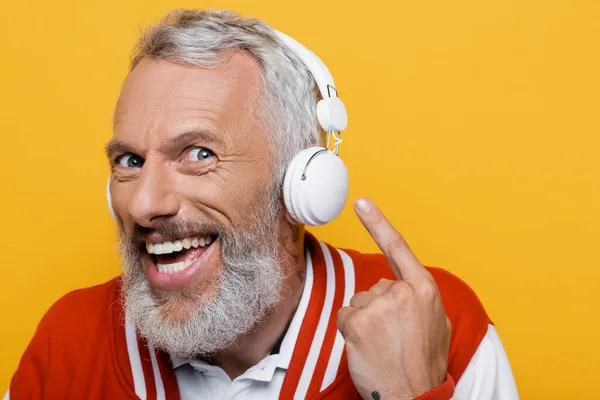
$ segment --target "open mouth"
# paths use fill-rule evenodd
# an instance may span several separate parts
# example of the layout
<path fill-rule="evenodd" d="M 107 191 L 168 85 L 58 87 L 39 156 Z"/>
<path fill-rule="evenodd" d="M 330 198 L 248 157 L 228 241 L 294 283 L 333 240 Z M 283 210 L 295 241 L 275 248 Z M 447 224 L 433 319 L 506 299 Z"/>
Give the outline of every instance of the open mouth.
<path fill-rule="evenodd" d="M 167 241 L 159 243 L 146 243 L 146 250 L 151 257 L 155 267 L 162 274 L 172 275 L 184 270 L 197 262 L 208 249 L 212 243 L 216 242 L 218 235 L 197 235 L 174 241 Z"/>

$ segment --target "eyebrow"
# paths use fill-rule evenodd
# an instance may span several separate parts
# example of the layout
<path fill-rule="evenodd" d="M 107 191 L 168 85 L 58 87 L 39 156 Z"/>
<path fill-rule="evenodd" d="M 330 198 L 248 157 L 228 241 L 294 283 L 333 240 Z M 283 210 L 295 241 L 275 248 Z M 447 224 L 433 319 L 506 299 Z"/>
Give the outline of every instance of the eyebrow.
<path fill-rule="evenodd" d="M 191 145 L 193 143 L 199 143 L 213 145 L 224 145 L 224 141 L 211 131 L 202 129 L 196 129 L 194 130 L 188 131 L 178 135 L 168 140 L 164 147 L 166 151 L 170 151 Z"/>
<path fill-rule="evenodd" d="M 188 146 L 193 143 L 197 143 L 217 145 L 224 145 L 224 142 L 211 131 L 202 129 L 194 129 L 196 130 L 187 131 L 172 138 L 167 140 L 166 144 L 163 145 L 165 152 L 170 152 L 176 149 Z M 111 139 L 105 146 L 105 152 L 108 159 L 111 160 L 112 155 L 117 154 L 132 153 L 136 153 L 136 151 L 132 145 L 125 141 L 116 139 Z"/>
<path fill-rule="evenodd" d="M 111 156 L 116 153 L 123 154 L 123 153 L 132 152 L 131 148 L 127 142 L 121 140 L 111 139 L 105 146 L 105 153 L 107 158 L 111 161 Z"/>

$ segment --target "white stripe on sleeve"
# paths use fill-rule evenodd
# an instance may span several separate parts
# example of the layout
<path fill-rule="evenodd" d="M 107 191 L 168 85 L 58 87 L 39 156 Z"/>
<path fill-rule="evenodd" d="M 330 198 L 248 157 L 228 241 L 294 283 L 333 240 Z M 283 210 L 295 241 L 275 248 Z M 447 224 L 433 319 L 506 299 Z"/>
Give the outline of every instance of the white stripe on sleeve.
<path fill-rule="evenodd" d="M 494 326 L 490 324 L 487 332 L 464 372 L 455 387 L 455 393 L 451 400 L 485 400 L 489 399 L 500 400 L 510 400 L 519 399 L 518 393 L 508 358 Z"/>

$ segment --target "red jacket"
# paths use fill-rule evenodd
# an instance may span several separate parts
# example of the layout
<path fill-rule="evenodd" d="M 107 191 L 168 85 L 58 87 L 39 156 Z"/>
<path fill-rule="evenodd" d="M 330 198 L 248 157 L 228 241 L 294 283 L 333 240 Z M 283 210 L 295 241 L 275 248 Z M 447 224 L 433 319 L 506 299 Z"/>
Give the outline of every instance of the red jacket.
<path fill-rule="evenodd" d="M 136 399 L 136 385 L 144 385 L 147 399 L 157 399 L 157 386 L 161 398 L 163 389 L 165 399 L 179 399 L 178 387 L 168 354 L 153 349 L 145 340 L 136 335 L 133 327 L 125 321 L 120 292 L 120 279 L 116 278 L 108 282 L 94 287 L 73 291 L 56 302 L 44 316 L 22 358 L 10 386 L 10 399 Z M 348 372 L 345 351 L 335 355 L 332 350 L 336 335 L 336 313 L 354 293 L 367 290 L 381 278 L 395 279 L 385 258 L 381 254 L 369 255 L 350 250 L 341 251 L 320 243 L 310 236 L 307 241 L 312 259 L 313 282 L 310 300 L 279 398 L 292 399 L 306 363 L 307 355 L 319 323 L 324 317 L 327 325 L 317 363 L 310 371 L 311 383 L 306 393 L 307 399 L 360 399 Z M 462 281 L 448 272 L 435 268 L 429 268 L 439 287 L 447 315 L 453 326 L 446 382 L 419 398 L 426 399 L 450 399 L 454 391 L 454 384 L 459 381 L 487 331 L 490 321 L 475 293 Z M 321 391 L 325 370 L 335 356 L 337 372 L 331 383 Z M 324 306 L 327 290 L 333 290 L 333 304 L 328 308 Z M 335 287 L 328 286 L 327 274 L 334 274 Z"/>

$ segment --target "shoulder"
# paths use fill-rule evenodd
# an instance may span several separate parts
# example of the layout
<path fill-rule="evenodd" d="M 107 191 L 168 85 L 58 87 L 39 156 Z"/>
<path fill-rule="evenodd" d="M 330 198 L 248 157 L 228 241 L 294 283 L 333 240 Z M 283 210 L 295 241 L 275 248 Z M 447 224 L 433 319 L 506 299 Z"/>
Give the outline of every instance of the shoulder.
<path fill-rule="evenodd" d="M 448 271 L 440 268 L 426 267 L 435 280 L 440 292 L 446 313 L 452 324 L 452 338 L 449 359 L 449 372 L 457 382 L 460 378 L 483 339 L 492 323 L 476 293 L 462 280 Z M 395 279 L 386 259 L 382 254 L 364 254 L 351 250 L 344 250 L 352 259 L 354 263 L 357 292 L 367 290 L 381 278 Z"/>
<path fill-rule="evenodd" d="M 75 372 L 87 358 L 94 360 L 98 358 L 90 355 L 110 344 L 109 339 L 115 313 L 119 313 L 119 279 L 114 279 L 104 284 L 71 292 L 62 297 L 51 306 L 40 322 L 20 361 L 11 383 L 11 396 L 19 398 L 41 398 L 43 393 L 61 393 L 53 397 L 64 397 L 65 382 L 70 382 Z"/>
<path fill-rule="evenodd" d="M 115 278 L 105 283 L 91 287 L 75 290 L 64 295 L 51 306 L 39 323 L 36 334 L 49 335 L 57 339 L 62 337 L 72 339 L 74 334 L 93 330 L 100 325 L 108 326 L 112 317 L 111 307 L 120 300 L 119 289 L 120 291 L 119 278 Z"/>

